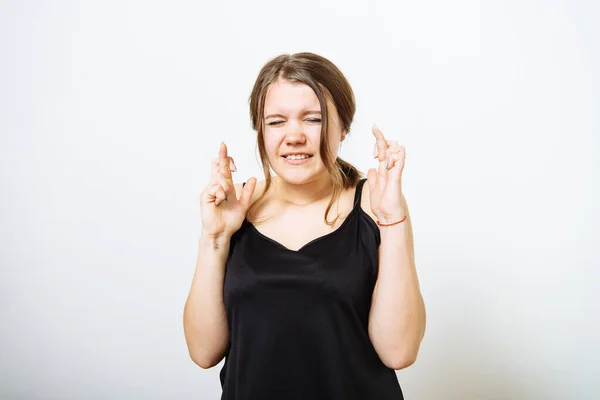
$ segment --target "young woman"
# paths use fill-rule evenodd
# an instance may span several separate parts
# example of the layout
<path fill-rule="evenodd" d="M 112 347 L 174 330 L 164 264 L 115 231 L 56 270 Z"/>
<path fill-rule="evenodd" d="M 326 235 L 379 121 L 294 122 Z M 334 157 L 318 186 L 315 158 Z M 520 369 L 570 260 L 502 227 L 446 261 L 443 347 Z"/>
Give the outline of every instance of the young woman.
<path fill-rule="evenodd" d="M 425 310 L 415 266 L 411 222 L 401 183 L 406 151 L 394 141 L 387 140 L 379 129 L 373 127 L 378 168 L 368 170 L 368 180 L 354 167 L 337 156 L 339 145 L 348 135 L 355 110 L 354 96 L 351 87 L 339 69 L 327 59 L 309 52 L 279 56 L 267 63 L 259 73 L 250 98 L 250 112 L 265 175 L 264 182 L 251 178 L 244 183 L 234 184 L 231 173 L 237 171 L 224 143 L 220 145 L 217 158 L 213 160 L 211 181 L 201 195 L 202 231 L 195 274 L 184 312 L 184 328 L 191 359 L 203 368 L 210 368 L 226 358 L 220 375 L 224 399 L 382 400 L 404 398 L 394 370 L 405 368 L 415 361 L 425 329 Z"/>

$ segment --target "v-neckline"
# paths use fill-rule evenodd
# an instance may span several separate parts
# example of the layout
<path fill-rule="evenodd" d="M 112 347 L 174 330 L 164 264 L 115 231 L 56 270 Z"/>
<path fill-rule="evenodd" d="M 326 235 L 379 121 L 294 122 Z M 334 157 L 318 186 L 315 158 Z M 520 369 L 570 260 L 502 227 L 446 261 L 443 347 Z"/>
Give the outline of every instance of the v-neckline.
<path fill-rule="evenodd" d="M 323 235 L 317 237 L 313 239 L 306 243 L 296 250 L 289 248 L 278 241 L 268 236 L 261 232 L 250 222 L 246 220 L 246 221 L 250 226 L 250 228 L 262 238 L 272 243 L 286 251 L 293 253 L 299 253 L 311 245 L 331 236 L 336 233 L 346 225 L 350 219 L 351 216 L 357 212 L 361 207 L 360 202 L 357 203 L 352 209 L 345 218 L 343 222 L 334 230 Z"/>

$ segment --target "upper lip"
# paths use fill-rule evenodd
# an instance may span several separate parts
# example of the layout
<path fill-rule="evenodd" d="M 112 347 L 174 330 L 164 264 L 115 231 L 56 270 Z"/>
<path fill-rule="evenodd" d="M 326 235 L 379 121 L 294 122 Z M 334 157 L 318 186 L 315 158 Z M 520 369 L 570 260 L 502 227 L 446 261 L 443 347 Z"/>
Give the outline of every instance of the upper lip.
<path fill-rule="evenodd" d="M 310 153 L 302 152 L 288 152 L 290 153 L 286 153 L 282 155 L 282 156 L 286 157 L 284 156 L 295 155 L 306 155 L 311 156 L 311 154 Z"/>

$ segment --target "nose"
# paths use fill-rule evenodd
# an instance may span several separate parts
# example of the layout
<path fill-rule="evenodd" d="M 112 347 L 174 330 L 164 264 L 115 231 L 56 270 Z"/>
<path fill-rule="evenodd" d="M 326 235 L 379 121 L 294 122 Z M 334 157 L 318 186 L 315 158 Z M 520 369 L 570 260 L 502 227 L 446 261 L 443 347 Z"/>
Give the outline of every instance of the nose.
<path fill-rule="evenodd" d="M 292 145 L 305 143 L 306 137 L 303 131 L 302 124 L 291 120 L 288 124 L 288 127 L 285 138 L 286 144 Z"/>

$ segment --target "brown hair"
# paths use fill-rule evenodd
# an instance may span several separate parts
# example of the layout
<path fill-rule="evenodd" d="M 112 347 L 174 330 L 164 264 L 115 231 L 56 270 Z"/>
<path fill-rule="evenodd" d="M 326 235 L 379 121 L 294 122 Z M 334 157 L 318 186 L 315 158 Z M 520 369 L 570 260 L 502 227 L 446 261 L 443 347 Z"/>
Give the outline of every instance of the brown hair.
<path fill-rule="evenodd" d="M 278 56 L 265 64 L 259 73 L 250 96 L 250 115 L 253 128 L 257 133 L 257 143 L 264 173 L 266 184 L 262 193 L 251 205 L 248 211 L 249 216 L 258 203 L 265 195 L 271 184 L 270 167 L 264 144 L 264 104 L 268 88 L 272 83 L 281 78 L 294 83 L 303 83 L 310 87 L 318 97 L 321 109 L 322 119 L 320 145 L 320 151 L 321 157 L 332 179 L 333 193 L 324 215 L 325 224 L 333 225 L 339 216 L 330 222 L 326 219 L 334 204 L 338 199 L 343 189 L 353 187 L 363 175 L 354 166 L 338 157 L 334 161 L 328 147 L 328 120 L 327 99 L 331 100 L 337 110 L 343 130 L 349 132 L 356 108 L 353 91 L 347 80 L 339 69 L 330 60 L 312 53 L 304 52 L 290 55 L 286 54 Z"/>

